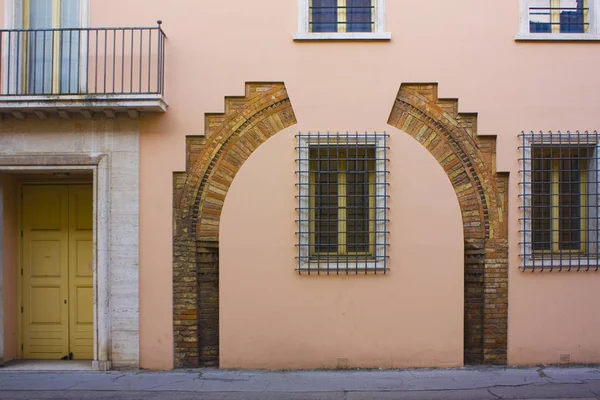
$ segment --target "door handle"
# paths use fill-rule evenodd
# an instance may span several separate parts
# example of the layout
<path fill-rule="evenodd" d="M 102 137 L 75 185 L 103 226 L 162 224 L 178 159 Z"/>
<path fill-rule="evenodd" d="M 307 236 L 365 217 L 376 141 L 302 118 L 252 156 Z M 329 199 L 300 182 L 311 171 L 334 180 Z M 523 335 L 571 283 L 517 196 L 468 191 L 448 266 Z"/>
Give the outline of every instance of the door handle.
<path fill-rule="evenodd" d="M 67 304 L 67 300 L 65 298 L 64 303 L 65 304 Z"/>

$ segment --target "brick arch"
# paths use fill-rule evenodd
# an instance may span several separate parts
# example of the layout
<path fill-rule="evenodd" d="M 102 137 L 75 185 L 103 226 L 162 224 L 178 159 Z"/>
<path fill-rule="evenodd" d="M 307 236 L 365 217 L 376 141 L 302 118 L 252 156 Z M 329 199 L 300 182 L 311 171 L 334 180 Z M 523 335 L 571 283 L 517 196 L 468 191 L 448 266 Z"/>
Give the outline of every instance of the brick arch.
<path fill-rule="evenodd" d="M 465 364 L 506 364 L 506 354 L 508 298 L 507 293 L 508 270 L 507 225 L 507 201 L 508 175 L 495 172 L 496 137 L 477 136 L 477 115 L 459 113 L 457 99 L 439 99 L 437 95 L 437 84 L 402 84 L 387 123 L 407 133 L 424 146 L 435 158 L 445 171 L 456 192 L 462 215 L 465 246 Z"/>
<path fill-rule="evenodd" d="M 219 223 L 225 196 L 235 176 L 245 161 L 259 146 L 276 133 L 297 123 L 284 83 L 246 83 L 244 97 L 225 97 L 225 113 L 205 115 L 205 135 L 196 137 L 188 136 L 186 146 L 187 159 L 186 172 L 174 174 L 173 286 L 173 314 L 175 367 L 218 366 L 219 315 L 218 308 Z"/>

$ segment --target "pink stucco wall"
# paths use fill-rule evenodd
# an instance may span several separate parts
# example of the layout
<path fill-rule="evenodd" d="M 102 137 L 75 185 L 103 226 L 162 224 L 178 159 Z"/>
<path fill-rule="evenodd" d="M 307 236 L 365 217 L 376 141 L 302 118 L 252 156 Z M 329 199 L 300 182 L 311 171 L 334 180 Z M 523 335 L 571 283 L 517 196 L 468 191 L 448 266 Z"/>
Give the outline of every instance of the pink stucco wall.
<path fill-rule="evenodd" d="M 252 155 L 239 172 L 226 199 L 221 221 L 220 248 L 220 366 L 226 368 L 336 368 L 340 359 L 346 359 L 348 367 L 398 368 L 403 367 L 460 366 L 463 361 L 463 256 L 460 208 L 452 187 L 434 158 L 411 138 L 399 131 L 390 132 L 390 214 L 390 272 L 384 276 L 299 276 L 296 271 L 296 200 L 295 127 L 273 137 Z M 411 173 L 413 165 L 420 165 L 420 174 Z M 423 179 L 440 183 L 435 185 L 422 185 Z"/>
<path fill-rule="evenodd" d="M 90 0 L 92 26 L 152 25 L 159 17 L 168 36 L 166 90 L 170 106 L 167 115 L 145 118 L 142 124 L 141 150 L 140 291 L 141 366 L 145 368 L 170 368 L 173 364 L 172 306 L 172 172 L 185 169 L 185 135 L 203 135 L 203 113 L 223 111 L 223 96 L 243 94 L 245 81 L 285 81 L 299 122 L 293 130 L 384 130 L 398 88 L 402 82 L 440 82 L 440 97 L 459 97 L 461 111 L 479 112 L 479 134 L 498 134 L 498 170 L 510 172 L 509 364 L 524 364 L 558 361 L 559 351 L 572 351 L 574 360 L 600 362 L 600 344 L 589 334 L 600 327 L 600 314 L 588 312 L 598 300 L 597 287 L 600 275 L 576 273 L 546 274 L 523 274 L 518 271 L 518 133 L 522 130 L 597 129 L 600 100 L 593 89 L 600 84 L 597 67 L 600 56 L 595 43 L 520 43 L 512 40 L 519 27 L 518 1 L 387 0 L 386 21 L 393 41 L 382 43 L 297 43 L 291 39 L 297 28 L 297 0 L 263 0 L 260 5 L 246 0 L 211 2 L 188 0 Z M 395 167 L 398 193 L 392 201 L 395 215 L 416 213 L 422 217 L 416 226 L 437 236 L 436 246 L 447 246 L 460 235 L 455 200 L 444 175 L 409 140 L 395 139 L 394 162 L 406 166 L 406 171 Z M 277 266 L 261 262 L 255 276 L 243 270 L 230 252 L 223 250 L 223 288 L 235 287 L 234 273 L 262 285 L 276 280 L 304 300 L 324 291 L 319 301 L 331 300 L 333 293 L 354 294 L 346 300 L 376 301 L 380 292 L 393 293 L 395 288 L 404 288 L 403 273 L 411 273 L 417 282 L 435 265 L 435 259 L 424 260 L 421 253 L 408 252 L 388 277 L 374 279 L 369 277 L 305 279 L 292 274 L 292 260 L 279 249 L 271 258 L 285 263 L 280 272 L 268 270 Z M 253 190 L 252 201 L 262 208 L 260 200 L 269 200 L 271 193 L 291 202 L 292 188 L 286 194 L 272 182 L 257 182 L 250 172 L 263 173 L 267 157 L 281 157 L 278 151 L 285 151 L 290 162 L 293 157 L 285 134 L 258 151 L 240 173 L 227 200 L 223 232 L 248 231 L 251 217 L 232 221 L 246 209 L 239 196 L 254 184 L 265 191 Z M 234 365 L 252 356 L 255 350 L 244 348 L 247 340 L 230 329 L 249 317 L 240 314 L 241 300 L 228 291 L 223 298 L 222 354 L 225 365 Z M 275 309 L 271 299 L 251 299 L 260 321 L 276 327 L 282 314 L 314 325 L 327 316 L 318 306 L 287 314 L 283 305 Z M 293 235 L 292 215 L 283 215 L 282 223 L 254 226 L 253 236 L 269 235 L 272 230 Z M 420 207 L 430 201 L 430 190 L 435 190 L 447 211 L 426 215 Z M 386 326 L 344 303 L 354 319 L 374 324 L 380 334 L 386 334 Z M 369 360 L 361 344 L 351 348 L 350 360 Z M 226 234 L 222 245 L 229 249 L 244 245 L 238 237 Z M 414 340 L 420 340 L 412 328 L 405 344 L 394 343 L 398 355 Z M 367 327 L 352 328 L 349 343 L 359 342 Z M 442 300 L 438 292 L 431 292 L 429 302 L 414 306 L 427 307 Z M 326 359 L 342 357 L 331 347 Z M 286 203 L 274 208 L 285 214 Z M 394 248 L 403 246 L 400 239 L 394 239 Z M 408 183 L 413 190 L 408 194 L 402 190 Z M 294 181 L 287 175 L 280 175 L 284 182 Z M 276 173 L 288 174 L 292 166 Z M 586 310 L 572 305 L 589 304 Z M 434 342 L 418 349 L 434 348 Z M 248 246 L 249 257 L 257 250 Z M 342 324 L 352 321 L 338 316 Z M 406 318 L 417 318 L 406 310 Z M 286 332 L 283 325 L 277 332 Z"/>
<path fill-rule="evenodd" d="M 561 355 L 569 356 L 572 363 L 600 363 L 600 345 L 597 334 L 599 322 L 596 310 L 600 307 L 599 280 L 597 273 L 522 273 L 513 270 L 513 274 L 510 281 L 513 301 L 510 307 L 509 355 L 511 365 L 545 364 L 559 363 Z M 515 299 L 517 293 L 520 297 Z"/>

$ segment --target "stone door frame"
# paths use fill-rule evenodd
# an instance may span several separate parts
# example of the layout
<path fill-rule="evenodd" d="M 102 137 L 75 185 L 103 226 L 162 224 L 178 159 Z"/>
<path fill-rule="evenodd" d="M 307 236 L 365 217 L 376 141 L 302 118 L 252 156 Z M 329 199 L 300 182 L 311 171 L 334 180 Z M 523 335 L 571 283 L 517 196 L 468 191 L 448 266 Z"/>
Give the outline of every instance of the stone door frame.
<path fill-rule="evenodd" d="M 108 158 L 106 154 L 91 156 L 86 154 L 48 155 L 30 154 L 32 155 L 0 155 L 0 172 L 25 172 L 29 173 L 67 170 L 72 171 L 92 171 L 93 175 L 94 218 L 93 239 L 93 289 L 94 295 L 93 304 L 94 344 L 92 368 L 96 370 L 109 370 L 111 365 L 109 358 L 109 339 L 110 335 L 109 314 L 109 265 L 110 261 L 109 236 L 110 189 L 108 167 Z M 3 308 L 0 306 L 0 361 L 4 359 L 4 321 Z M 4 269 L 2 254 L 3 250 L 0 246 L 0 298 L 3 303 L 4 289 L 3 273 Z M 3 227 L 0 223 L 0 239 L 4 236 Z M 0 187 L 0 204 L 4 188 Z M 0 206 L 0 216 L 3 215 L 3 207 Z"/>

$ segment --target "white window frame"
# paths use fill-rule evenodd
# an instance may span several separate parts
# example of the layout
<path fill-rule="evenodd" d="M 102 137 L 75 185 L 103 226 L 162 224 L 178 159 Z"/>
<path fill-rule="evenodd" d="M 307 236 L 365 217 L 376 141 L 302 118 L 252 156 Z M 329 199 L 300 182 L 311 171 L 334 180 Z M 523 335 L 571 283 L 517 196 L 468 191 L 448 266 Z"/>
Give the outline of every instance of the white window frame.
<path fill-rule="evenodd" d="M 521 268 L 527 270 L 533 268 L 559 268 L 597 266 L 599 261 L 597 258 L 589 257 L 585 260 L 569 257 L 567 254 L 562 257 L 544 258 L 533 257 L 533 247 L 532 243 L 533 237 L 532 229 L 533 219 L 531 201 L 531 194 L 526 195 L 524 182 L 532 182 L 532 148 L 537 143 L 544 143 L 541 137 L 537 135 L 526 135 L 525 140 L 527 144 L 524 151 L 523 159 L 520 163 L 522 173 L 521 178 L 520 193 L 523 217 L 520 223 L 521 235 L 521 254 L 526 254 L 528 257 L 521 257 L 522 261 Z M 564 144 L 570 144 L 583 147 L 588 146 L 594 146 L 594 156 L 597 165 L 600 165 L 600 143 L 592 140 L 586 141 L 566 136 L 559 141 L 553 142 L 553 145 Z M 587 196 L 590 201 L 597 200 L 600 187 L 589 183 L 587 190 Z M 596 253 L 598 249 L 598 238 L 588 238 L 590 248 L 590 252 Z M 595 178 L 588 178 L 588 182 L 600 182 L 600 171 L 595 172 L 599 175 Z M 596 209 L 596 213 L 600 212 L 600 204 L 594 204 Z M 588 216 L 588 223 L 591 223 L 595 219 Z M 590 229 L 591 233 L 596 229 Z M 592 243 L 596 242 L 595 247 Z"/>
<path fill-rule="evenodd" d="M 367 135 L 366 137 L 352 138 L 353 142 L 347 145 L 354 149 L 355 139 L 359 145 L 372 145 L 376 146 L 375 157 L 375 221 L 376 219 L 374 254 L 376 261 L 365 261 L 353 262 L 351 259 L 340 264 L 344 268 L 340 268 L 334 260 L 330 262 L 309 262 L 310 227 L 309 204 L 310 200 L 309 185 L 309 174 L 299 174 L 300 183 L 299 188 L 299 196 L 300 202 L 299 213 L 303 213 L 300 218 L 299 229 L 300 257 L 297 268 L 301 272 L 305 271 L 328 270 L 335 271 L 370 270 L 377 271 L 386 269 L 387 260 L 384 256 L 387 250 L 387 224 L 385 210 L 387 200 L 385 191 L 386 167 L 385 139 L 379 136 Z M 299 171 L 310 171 L 310 166 L 309 154 L 311 145 L 327 146 L 327 142 L 323 137 L 316 135 L 309 139 L 305 137 L 300 137 L 298 150 L 299 154 Z M 344 135 L 337 137 L 330 137 L 331 144 L 343 148 Z"/>
<path fill-rule="evenodd" d="M 309 40 L 391 40 L 391 33 L 385 31 L 385 0 L 373 0 L 375 9 L 374 20 L 374 32 L 310 32 L 309 25 L 309 0 L 298 0 L 298 31 L 294 36 L 294 40 L 298 41 Z"/>
<path fill-rule="evenodd" d="M 600 0 L 589 0 L 589 24 L 588 33 L 530 33 L 529 20 L 529 0 L 520 0 L 520 31 L 515 36 L 515 40 L 522 41 L 600 41 Z"/>

